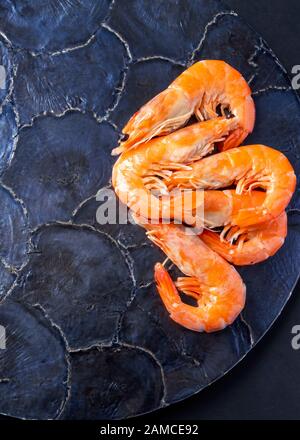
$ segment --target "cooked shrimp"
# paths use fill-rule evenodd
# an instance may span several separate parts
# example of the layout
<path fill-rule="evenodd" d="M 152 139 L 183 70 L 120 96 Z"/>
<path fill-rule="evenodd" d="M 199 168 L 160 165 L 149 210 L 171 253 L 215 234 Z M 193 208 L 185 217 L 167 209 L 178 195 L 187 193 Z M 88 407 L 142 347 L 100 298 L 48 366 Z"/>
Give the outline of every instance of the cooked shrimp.
<path fill-rule="evenodd" d="M 158 220 L 162 218 L 178 218 L 182 221 L 182 205 L 177 203 L 182 194 L 169 195 L 167 188 L 163 181 L 169 177 L 174 170 L 191 170 L 190 165 L 185 165 L 195 160 L 198 160 L 211 152 L 214 148 L 215 143 L 222 141 L 227 134 L 236 126 L 236 120 L 221 117 L 211 121 L 207 121 L 189 126 L 163 137 L 159 137 L 139 145 L 135 149 L 124 152 L 113 167 L 112 183 L 119 199 L 135 212 L 144 217 Z M 157 197 L 153 194 L 153 190 L 157 190 L 163 197 Z M 190 211 L 196 208 L 191 200 Z M 187 213 L 184 220 L 188 222 Z M 196 192 L 191 193 L 192 199 Z"/>
<path fill-rule="evenodd" d="M 248 84 L 238 71 L 223 61 L 217 60 L 204 60 L 196 63 L 186 70 L 162 92 L 155 97 L 135 113 L 123 129 L 123 133 L 127 139 L 122 142 L 119 147 L 114 150 L 112 154 L 118 154 L 134 146 L 147 141 L 156 136 L 167 134 L 185 125 L 193 114 L 201 121 L 218 118 L 218 109 L 223 116 L 231 116 L 236 120 L 237 124 L 219 146 L 222 150 L 240 145 L 245 138 L 253 129 L 255 117 L 255 109 Z"/>
<path fill-rule="evenodd" d="M 225 237 L 215 232 L 208 230 L 204 230 L 200 237 L 203 242 L 228 261 L 236 265 L 249 265 L 261 262 L 274 255 L 280 248 L 283 244 L 287 233 L 287 216 L 285 210 L 279 217 L 264 223 L 241 230 L 237 227 L 232 227 L 226 230 Z"/>
<path fill-rule="evenodd" d="M 237 194 L 235 190 L 204 190 L 204 199 L 203 226 L 210 228 L 214 228 L 222 226 L 225 226 L 224 232 L 233 226 L 232 223 L 235 217 L 241 210 L 250 209 L 261 206 L 265 199 L 265 192 L 255 190 L 242 194 Z"/>
<path fill-rule="evenodd" d="M 195 235 L 186 234 L 184 228 L 173 224 L 156 226 L 148 225 L 151 229 L 147 234 L 150 239 L 164 251 L 173 262 L 186 276 L 177 279 L 176 286 L 184 293 L 194 298 L 198 302 L 196 307 L 187 304 L 182 301 L 172 279 L 162 265 L 158 263 L 155 267 L 155 277 L 157 288 L 162 300 L 172 319 L 179 324 L 191 330 L 210 332 L 220 330 L 233 322 L 245 306 L 246 288 L 238 272 L 221 257 L 212 250 Z"/>
<path fill-rule="evenodd" d="M 288 159 L 279 151 L 263 145 L 250 145 L 225 151 L 190 164 L 190 169 L 175 172 L 167 178 L 169 187 L 180 186 L 207 189 L 223 188 L 235 184 L 237 194 L 243 194 L 259 187 L 265 191 L 265 198 L 263 203 L 256 207 L 246 207 L 237 211 L 232 217 L 231 223 L 241 228 L 265 222 L 278 217 L 288 204 L 295 190 L 296 178 L 293 168 Z"/>

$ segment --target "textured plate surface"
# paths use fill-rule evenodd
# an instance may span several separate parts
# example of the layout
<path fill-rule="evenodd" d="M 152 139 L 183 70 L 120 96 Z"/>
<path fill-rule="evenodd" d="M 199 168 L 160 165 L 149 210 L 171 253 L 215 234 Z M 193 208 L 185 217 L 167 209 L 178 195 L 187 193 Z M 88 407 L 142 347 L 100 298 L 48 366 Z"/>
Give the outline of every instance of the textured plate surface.
<path fill-rule="evenodd" d="M 2 0 L 0 6 L 0 62 L 6 70 L 6 85 L 0 92 L 0 171 L 1 175 L 0 198 L 0 325 L 6 329 L 6 349 L 0 349 L 0 412 L 14 417 L 41 419 L 124 418 L 151 411 L 193 395 L 229 371 L 259 340 L 282 310 L 292 291 L 299 274 L 300 258 L 300 192 L 299 187 L 289 207 L 289 233 L 284 247 L 267 262 L 240 270 L 247 285 L 247 305 L 241 317 L 226 330 L 213 334 L 197 334 L 179 327 L 169 319 L 153 285 L 153 264 L 165 257 L 146 238 L 142 229 L 132 225 L 99 225 L 96 220 L 98 189 L 109 187 L 113 159 L 110 153 L 117 143 L 123 124 L 144 102 L 163 89 L 189 64 L 202 58 L 223 59 L 238 69 L 251 85 L 257 110 L 256 128 L 246 143 L 264 143 L 284 151 L 300 175 L 300 105 L 284 70 L 268 46 L 234 13 L 215 0 L 13 0 Z"/>

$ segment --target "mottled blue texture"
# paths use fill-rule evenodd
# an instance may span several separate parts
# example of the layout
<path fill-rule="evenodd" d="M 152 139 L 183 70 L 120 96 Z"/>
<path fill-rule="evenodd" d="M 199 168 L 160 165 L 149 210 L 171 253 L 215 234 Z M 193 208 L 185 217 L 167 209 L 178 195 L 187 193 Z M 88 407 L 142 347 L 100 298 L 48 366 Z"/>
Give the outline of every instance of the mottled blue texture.
<path fill-rule="evenodd" d="M 98 31 L 93 39 L 84 47 L 54 56 L 43 54 L 35 56 L 27 52 L 17 53 L 15 61 L 18 65 L 18 70 L 20 74 L 16 76 L 14 87 L 14 93 L 21 124 L 29 124 L 33 118 L 44 113 L 60 114 L 71 108 L 87 111 L 95 112 L 98 118 L 105 116 L 116 103 L 118 95 L 117 88 L 121 86 L 124 75 L 124 69 L 127 61 L 127 53 L 122 43 L 114 34 L 103 28 Z"/>
<path fill-rule="evenodd" d="M 1 377 L 0 381 L 1 391 L 0 409 L 2 413 L 8 413 L 18 417 L 31 419 L 42 418 L 55 418 L 60 414 L 68 395 L 67 384 L 69 368 L 62 338 L 58 330 L 52 325 L 38 307 L 29 309 L 11 299 L 7 299 L 1 306 L 1 324 L 6 328 L 6 350 L 0 350 Z"/>
<path fill-rule="evenodd" d="M 106 122 L 98 123 L 90 113 L 83 114 L 76 111 L 72 111 L 60 118 L 53 116 L 41 117 L 36 120 L 33 127 L 22 129 L 19 135 L 18 146 L 10 166 L 4 173 L 3 178 L 4 183 L 13 189 L 24 202 L 27 207 L 31 225 L 36 225 L 57 220 L 68 220 L 73 210 L 79 205 L 81 201 L 96 193 L 98 189 L 107 183 L 110 177 L 113 160 L 110 152 L 116 144 L 118 137 L 112 126 Z"/>
<path fill-rule="evenodd" d="M 43 227 L 33 236 L 33 244 L 35 253 L 23 273 L 24 283 L 14 289 L 11 297 L 29 305 L 40 304 L 50 318 L 60 327 L 66 338 L 71 349 L 86 348 L 100 341 L 104 343 L 110 343 L 116 331 L 120 317 L 131 297 L 133 286 L 127 262 L 119 249 L 109 236 L 97 232 L 88 227 L 74 227 L 54 225 Z"/>
<path fill-rule="evenodd" d="M 6 82 L 0 93 L 0 171 L 1 175 L 0 198 L 0 324 L 7 328 L 7 349 L 0 351 L 0 412 L 16 417 L 41 419 L 50 418 L 82 419 L 121 418 L 151 411 L 194 394 L 225 374 L 241 359 L 264 334 L 279 314 L 289 297 L 299 274 L 300 236 L 300 193 L 298 188 L 289 208 L 289 233 L 285 245 L 276 256 L 259 265 L 239 269 L 247 285 L 247 304 L 242 316 L 226 330 L 212 334 L 198 334 L 182 328 L 169 319 L 153 284 L 153 265 L 165 256 L 148 241 L 143 230 L 135 225 L 99 225 L 96 220 L 98 189 L 110 186 L 111 169 L 115 159 L 110 154 L 117 143 L 123 125 L 142 104 L 167 86 L 187 65 L 201 58 L 223 59 L 239 69 L 253 88 L 257 114 L 255 130 L 245 143 L 265 143 L 281 150 L 288 156 L 299 175 L 300 169 L 300 114 L 299 103 L 278 60 L 267 46 L 237 15 L 214 0 L 98 0 L 2 0 L 0 7 L 0 61 L 6 70 Z"/>
<path fill-rule="evenodd" d="M 14 195 L 6 189 L 0 186 L 0 210 L 1 214 L 0 225 L 0 241 L 1 245 L 0 252 L 0 256 L 5 264 L 10 265 L 16 268 L 20 268 L 27 256 L 28 247 L 29 231 L 26 211 L 19 201 L 15 199 Z"/>
<path fill-rule="evenodd" d="M 27 49 L 35 52 L 54 51 L 58 51 L 67 47 L 73 47 L 83 43 L 98 29 L 108 12 L 111 0 L 19 0 L 15 1 L 11 0 L 1 0 L 0 13 L 1 29 L 12 43 L 15 48 Z"/>

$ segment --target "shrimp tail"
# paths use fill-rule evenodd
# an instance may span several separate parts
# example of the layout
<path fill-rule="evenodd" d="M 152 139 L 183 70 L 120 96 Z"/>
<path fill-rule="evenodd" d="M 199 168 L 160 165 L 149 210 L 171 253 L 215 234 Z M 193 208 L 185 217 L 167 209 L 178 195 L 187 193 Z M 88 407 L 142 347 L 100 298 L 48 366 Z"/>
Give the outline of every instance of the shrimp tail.
<path fill-rule="evenodd" d="M 249 86 L 239 72 L 221 60 L 205 60 L 196 63 L 187 69 L 180 75 L 164 90 L 143 106 L 130 119 L 123 129 L 124 138 L 112 154 L 118 154 L 128 150 L 155 137 L 167 134 L 185 125 L 193 114 L 200 121 L 215 120 L 219 115 L 218 107 L 223 117 L 236 119 L 238 126 L 232 130 L 227 139 L 220 141 L 219 149 L 224 150 L 240 145 L 247 135 L 252 132 L 255 118 L 255 110 Z"/>
<path fill-rule="evenodd" d="M 151 241 L 160 247 L 185 276 L 177 278 L 177 282 L 173 282 L 165 268 L 161 264 L 155 265 L 155 279 L 160 296 L 173 321 L 190 330 L 201 332 L 210 332 L 220 330 L 231 324 L 243 308 L 245 303 L 245 287 L 237 271 L 204 243 L 195 234 L 187 235 L 184 228 L 170 224 L 166 225 L 162 224 L 156 226 L 152 225 L 148 235 Z M 185 303 L 179 295 L 177 288 L 182 292 L 196 300 L 197 305 L 193 306 Z"/>
<path fill-rule="evenodd" d="M 164 304 L 172 319 L 174 319 L 172 314 L 176 308 L 180 306 L 181 302 L 180 296 L 174 283 L 168 272 L 161 263 L 156 263 L 154 270 L 154 276 L 158 292 Z"/>

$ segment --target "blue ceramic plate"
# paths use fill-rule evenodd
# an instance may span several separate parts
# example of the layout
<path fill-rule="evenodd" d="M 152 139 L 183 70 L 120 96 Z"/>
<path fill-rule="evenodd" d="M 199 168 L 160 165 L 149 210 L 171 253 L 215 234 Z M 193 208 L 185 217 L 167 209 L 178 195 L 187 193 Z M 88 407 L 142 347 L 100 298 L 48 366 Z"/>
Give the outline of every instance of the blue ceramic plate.
<path fill-rule="evenodd" d="M 300 170 L 300 105 L 283 68 L 267 44 L 233 12 L 215 0 L 59 0 L 2 0 L 0 7 L 0 61 L 6 72 L 6 84 L 0 91 L 1 108 L 0 121 L 0 208 L 1 212 L 0 229 L 0 324 L 6 333 L 6 348 L 0 350 L 0 412 L 17 418 L 52 419 L 79 419 L 124 418 L 151 411 L 195 394 L 222 376 L 244 357 L 265 333 L 281 312 L 291 293 L 299 275 L 300 235 L 300 195 L 298 189 L 288 210 L 289 232 L 284 248 L 266 262 L 239 270 L 247 285 L 247 305 L 241 317 L 225 331 L 212 334 L 198 334 L 180 327 L 170 320 L 153 286 L 153 264 L 164 257 L 146 238 L 142 229 L 131 225 L 98 225 L 95 217 L 98 206 L 95 196 L 99 188 L 108 187 L 114 158 L 109 154 L 117 144 L 122 126 L 140 106 L 164 88 L 192 61 L 203 59 L 223 59 L 241 72 L 252 88 L 257 112 L 255 131 L 245 142 L 267 144 L 280 150 L 288 156 L 298 175 Z"/>

